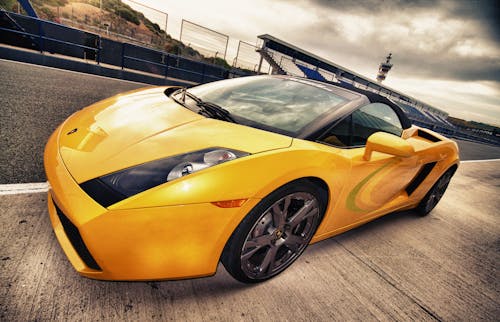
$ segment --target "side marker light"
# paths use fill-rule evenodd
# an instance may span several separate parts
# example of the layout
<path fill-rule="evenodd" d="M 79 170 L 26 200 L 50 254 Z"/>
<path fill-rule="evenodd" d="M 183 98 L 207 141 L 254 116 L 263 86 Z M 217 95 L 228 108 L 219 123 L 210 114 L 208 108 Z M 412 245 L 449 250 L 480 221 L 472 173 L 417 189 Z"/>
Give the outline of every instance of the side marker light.
<path fill-rule="evenodd" d="M 213 202 L 211 203 L 214 205 L 221 208 L 234 208 L 243 206 L 247 199 L 237 199 L 235 200 L 229 200 Z"/>

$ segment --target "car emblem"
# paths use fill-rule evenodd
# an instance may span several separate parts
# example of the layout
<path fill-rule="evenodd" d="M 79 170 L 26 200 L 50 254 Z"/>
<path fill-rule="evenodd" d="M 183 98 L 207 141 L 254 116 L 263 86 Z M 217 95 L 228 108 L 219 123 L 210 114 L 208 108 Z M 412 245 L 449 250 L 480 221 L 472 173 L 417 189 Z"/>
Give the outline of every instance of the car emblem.
<path fill-rule="evenodd" d="M 70 135 L 78 131 L 78 129 L 76 128 L 72 129 L 71 131 L 67 132 L 67 135 Z"/>

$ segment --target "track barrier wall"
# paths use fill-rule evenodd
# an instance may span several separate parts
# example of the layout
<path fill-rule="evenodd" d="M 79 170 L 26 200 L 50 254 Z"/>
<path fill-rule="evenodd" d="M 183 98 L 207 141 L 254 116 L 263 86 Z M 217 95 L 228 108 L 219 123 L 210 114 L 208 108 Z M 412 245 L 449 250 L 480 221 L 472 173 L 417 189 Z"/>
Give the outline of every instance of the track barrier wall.
<path fill-rule="evenodd" d="M 189 59 L 165 52 L 109 39 L 93 33 L 69 27 L 45 20 L 25 16 L 1 10 L 0 15 L 0 42 L 8 45 L 35 50 L 41 53 L 49 53 L 95 61 L 96 64 L 105 64 L 157 75 L 161 77 L 176 78 L 196 83 L 204 83 L 241 75 L 219 66 Z"/>

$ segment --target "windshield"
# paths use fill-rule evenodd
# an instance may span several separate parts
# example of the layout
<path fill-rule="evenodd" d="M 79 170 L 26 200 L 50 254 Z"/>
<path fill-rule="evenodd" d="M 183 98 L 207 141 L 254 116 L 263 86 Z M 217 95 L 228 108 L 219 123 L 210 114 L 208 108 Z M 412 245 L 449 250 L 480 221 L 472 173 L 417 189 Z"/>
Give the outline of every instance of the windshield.
<path fill-rule="evenodd" d="M 236 79 L 215 82 L 202 85 L 187 90 L 206 102 L 213 103 L 225 109 L 240 123 L 252 126 L 261 124 L 266 128 L 271 130 L 276 129 L 281 133 L 296 134 L 302 129 L 325 113 L 330 112 L 347 100 L 332 92 L 327 86 L 303 80 L 265 76 L 257 77 L 244 77 Z"/>

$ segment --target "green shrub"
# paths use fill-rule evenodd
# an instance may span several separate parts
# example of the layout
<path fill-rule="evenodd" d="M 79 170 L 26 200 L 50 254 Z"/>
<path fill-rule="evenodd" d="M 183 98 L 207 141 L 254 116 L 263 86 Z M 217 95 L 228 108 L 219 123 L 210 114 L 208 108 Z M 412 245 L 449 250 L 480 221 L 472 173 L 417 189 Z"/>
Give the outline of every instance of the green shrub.
<path fill-rule="evenodd" d="M 161 29 L 159 25 L 155 23 L 153 23 L 149 20 L 148 19 L 144 19 L 143 22 L 146 27 L 152 32 L 158 34 L 164 34 L 165 32 L 165 31 Z"/>
<path fill-rule="evenodd" d="M 218 65 L 227 69 L 230 69 L 231 67 L 227 62 L 225 59 L 217 57 L 216 58 L 215 56 L 213 64 Z"/>
<path fill-rule="evenodd" d="M 100 8 L 101 2 L 98 0 L 88 0 L 87 3 L 95 7 Z M 103 1 L 104 3 L 104 0 Z"/>
<path fill-rule="evenodd" d="M 169 54 L 170 53 L 177 55 L 180 54 L 181 50 L 181 45 L 180 47 L 178 43 L 169 46 L 166 46 L 165 48 Z"/>
<path fill-rule="evenodd" d="M 55 20 L 56 16 L 52 11 L 52 10 L 47 7 L 43 7 L 39 9 L 42 14 L 45 15 L 48 20 Z"/>
<path fill-rule="evenodd" d="M 138 18 L 134 12 L 126 8 L 121 7 L 123 8 L 118 8 L 115 10 L 115 14 L 119 15 L 122 18 L 137 25 L 141 24 Z"/>
<path fill-rule="evenodd" d="M 15 0 L 0 0 L 0 6 L 4 8 L 9 11 L 15 11 L 13 10 L 17 9 L 17 1 Z"/>

